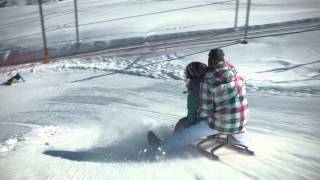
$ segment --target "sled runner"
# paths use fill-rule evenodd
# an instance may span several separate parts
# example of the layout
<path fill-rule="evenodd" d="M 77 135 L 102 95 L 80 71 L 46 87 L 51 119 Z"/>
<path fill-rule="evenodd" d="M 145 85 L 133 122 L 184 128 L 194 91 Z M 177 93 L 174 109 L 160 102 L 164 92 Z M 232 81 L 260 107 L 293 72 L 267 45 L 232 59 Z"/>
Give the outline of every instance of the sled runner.
<path fill-rule="evenodd" d="M 214 153 L 218 150 L 224 147 L 226 147 L 229 149 L 234 150 L 245 153 L 249 155 L 254 155 L 254 151 L 249 150 L 249 148 L 245 145 L 238 141 L 233 137 L 233 133 L 221 133 L 209 136 L 208 137 L 193 144 L 197 149 L 206 155 L 207 155 L 213 159 L 217 160 L 221 159 Z"/>

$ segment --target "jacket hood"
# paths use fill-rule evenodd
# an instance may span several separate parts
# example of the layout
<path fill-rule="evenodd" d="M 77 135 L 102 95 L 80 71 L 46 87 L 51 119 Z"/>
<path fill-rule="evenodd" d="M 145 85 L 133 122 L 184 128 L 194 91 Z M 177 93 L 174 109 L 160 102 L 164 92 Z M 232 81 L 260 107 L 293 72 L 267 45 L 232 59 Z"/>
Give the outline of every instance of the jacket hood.
<path fill-rule="evenodd" d="M 235 79 L 237 74 L 233 66 L 227 62 L 221 62 L 217 64 L 217 65 L 210 69 L 209 70 L 204 79 L 206 81 L 210 84 L 211 84 L 215 86 L 219 86 L 219 85 L 231 82 Z"/>

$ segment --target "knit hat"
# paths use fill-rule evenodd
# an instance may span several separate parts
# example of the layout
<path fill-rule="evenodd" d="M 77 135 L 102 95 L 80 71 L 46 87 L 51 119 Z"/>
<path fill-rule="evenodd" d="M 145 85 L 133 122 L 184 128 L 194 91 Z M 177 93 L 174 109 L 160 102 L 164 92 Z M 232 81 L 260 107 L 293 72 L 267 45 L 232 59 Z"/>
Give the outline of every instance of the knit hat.
<path fill-rule="evenodd" d="M 209 52 L 208 57 L 209 55 L 208 60 L 208 66 L 210 67 L 214 66 L 219 63 L 219 62 L 224 61 L 224 53 L 222 49 L 216 48 L 218 49 L 213 49 Z"/>
<path fill-rule="evenodd" d="M 193 62 L 189 64 L 188 64 L 186 68 L 186 78 L 189 79 L 199 78 L 204 76 L 206 74 L 207 70 L 207 65 L 199 62 Z"/>

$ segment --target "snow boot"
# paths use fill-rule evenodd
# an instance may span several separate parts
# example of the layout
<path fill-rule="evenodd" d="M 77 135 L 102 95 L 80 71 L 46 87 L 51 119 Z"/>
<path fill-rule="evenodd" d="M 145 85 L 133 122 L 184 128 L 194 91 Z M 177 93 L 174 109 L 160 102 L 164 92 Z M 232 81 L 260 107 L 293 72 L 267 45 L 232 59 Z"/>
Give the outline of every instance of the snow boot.
<path fill-rule="evenodd" d="M 156 148 L 160 146 L 161 142 L 161 140 L 151 131 L 149 131 L 147 135 L 148 142 L 151 147 Z"/>

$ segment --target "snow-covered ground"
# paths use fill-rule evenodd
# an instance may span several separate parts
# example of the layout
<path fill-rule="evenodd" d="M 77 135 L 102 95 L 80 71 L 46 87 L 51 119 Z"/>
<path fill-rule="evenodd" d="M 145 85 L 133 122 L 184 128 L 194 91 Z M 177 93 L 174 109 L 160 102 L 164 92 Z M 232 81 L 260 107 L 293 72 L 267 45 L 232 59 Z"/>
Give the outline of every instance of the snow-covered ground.
<path fill-rule="evenodd" d="M 169 156 L 167 160 L 157 161 L 149 161 L 145 158 L 147 145 L 146 132 L 152 129 L 163 138 L 169 136 L 177 120 L 186 115 L 186 96 L 182 93 L 185 89 L 184 69 L 187 64 L 193 61 L 200 61 L 206 63 L 207 52 L 183 57 L 209 47 L 199 47 L 195 49 L 172 49 L 166 53 L 149 51 L 137 53 L 133 56 L 118 56 L 112 57 L 108 54 L 89 55 L 53 61 L 50 65 L 32 64 L 0 68 L 0 83 L 18 71 L 28 81 L 10 86 L 0 86 L 0 179 L 236 179 L 319 179 L 320 157 L 319 153 L 320 133 L 319 115 L 320 97 L 320 31 L 264 38 L 250 40 L 248 45 L 238 44 L 224 48 L 227 59 L 237 67 L 239 73 L 247 79 L 250 112 L 250 120 L 246 142 L 257 155 L 253 157 L 226 150 L 217 151 L 223 161 L 213 161 L 189 150 Z M 116 0 L 109 1 L 91 0 L 79 0 L 80 35 L 82 45 L 91 46 L 104 44 L 111 40 L 136 37 L 148 38 L 154 35 L 233 27 L 235 1 L 229 2 L 201 0 Z M 8 56 L 14 51 L 31 50 L 42 46 L 37 5 L 22 6 L 23 0 L 18 5 L 0 9 L 0 53 L 2 57 Z M 320 0 L 262 0 L 253 2 L 250 23 L 254 25 L 320 17 Z M 73 9 L 73 1 L 67 0 L 44 5 L 45 17 L 49 48 L 69 49 L 75 41 Z M 119 20 L 114 19 L 212 3 L 223 2 L 224 3 L 200 7 Z M 246 1 L 241 0 L 239 27 L 244 23 Z"/>
<path fill-rule="evenodd" d="M 141 156 L 147 147 L 146 134 L 148 130 L 153 130 L 163 138 L 169 136 L 176 121 L 186 115 L 186 96 L 181 92 L 185 90 L 183 70 L 186 64 L 192 61 L 206 62 L 208 52 L 171 61 L 166 59 L 184 55 L 179 52 L 150 57 L 139 56 L 112 58 L 102 56 L 70 59 L 57 61 L 47 65 L 38 65 L 18 70 L 28 81 L 8 87 L 0 86 L 1 101 L 0 106 L 0 179 L 235 179 L 319 179 L 320 157 L 319 153 L 320 133 L 319 114 L 320 96 L 320 51 L 320 43 L 316 37 L 320 36 L 319 31 L 252 40 L 248 45 L 236 45 L 225 48 L 226 58 L 238 68 L 239 73 L 246 77 L 248 84 L 248 97 L 251 111 L 247 143 L 257 154 L 253 157 L 240 154 L 236 152 L 222 151 L 218 152 L 222 160 L 218 162 L 188 151 L 174 155 L 163 161 L 147 161 Z M 0 80 L 4 82 L 10 72 L 0 74 Z"/>

